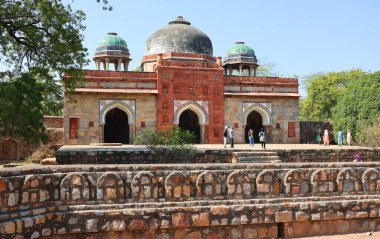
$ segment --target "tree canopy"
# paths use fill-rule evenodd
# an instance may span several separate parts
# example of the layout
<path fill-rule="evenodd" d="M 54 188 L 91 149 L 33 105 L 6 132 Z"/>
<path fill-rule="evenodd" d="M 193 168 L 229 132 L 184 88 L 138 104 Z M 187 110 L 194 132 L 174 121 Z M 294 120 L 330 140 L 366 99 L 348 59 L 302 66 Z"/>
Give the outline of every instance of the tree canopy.
<path fill-rule="evenodd" d="M 380 112 L 380 72 L 375 72 L 375 73 L 364 75 L 353 80 L 342 90 L 339 100 L 333 110 L 333 121 L 335 130 L 344 129 L 350 129 L 355 140 L 359 137 L 365 137 L 364 133 L 364 129 L 372 126 Z"/>
<path fill-rule="evenodd" d="M 31 142 L 38 142 L 41 137 L 34 138 L 37 131 L 43 132 L 42 120 L 43 114 L 59 114 L 62 106 L 62 86 L 71 91 L 81 79 L 81 67 L 86 64 L 87 49 L 82 46 L 83 37 L 81 33 L 85 28 L 82 22 L 85 18 L 85 14 L 81 11 L 73 11 L 69 5 L 64 4 L 58 0 L 1 0 L 0 17 L 0 91 L 4 93 L 0 94 L 0 132 L 5 136 L 27 139 Z M 13 113 L 11 108 L 19 109 L 26 105 L 34 115 L 25 114 L 23 123 L 17 120 L 9 121 Z M 20 96 L 19 100 L 14 100 L 16 94 Z M 64 73 L 72 77 L 63 77 Z M 13 92 L 13 96 L 4 92 Z M 20 84 L 25 87 L 17 88 Z M 23 85 L 25 83 L 31 86 Z"/>
<path fill-rule="evenodd" d="M 338 100 L 341 96 L 342 90 L 352 81 L 359 78 L 364 76 L 366 73 L 359 69 L 354 69 L 354 70 L 338 72 L 332 72 L 324 74 L 322 73 L 314 74 L 307 77 L 306 78 L 303 83 L 305 85 L 307 92 L 307 97 L 300 101 L 300 119 L 307 121 L 332 121 L 332 113 L 333 107 L 337 104 Z"/>
<path fill-rule="evenodd" d="M 374 135 L 371 136 L 372 132 L 379 132 L 375 130 L 378 124 L 374 124 L 377 118 L 380 117 L 380 72 L 371 73 L 365 72 L 359 69 L 354 70 L 311 75 L 304 83 L 308 94 L 306 98 L 300 101 L 300 116 L 301 120 L 312 121 L 332 121 L 335 133 L 339 130 L 345 131 L 349 129 L 353 140 L 368 145 L 372 144 L 365 138 L 374 138 Z"/>

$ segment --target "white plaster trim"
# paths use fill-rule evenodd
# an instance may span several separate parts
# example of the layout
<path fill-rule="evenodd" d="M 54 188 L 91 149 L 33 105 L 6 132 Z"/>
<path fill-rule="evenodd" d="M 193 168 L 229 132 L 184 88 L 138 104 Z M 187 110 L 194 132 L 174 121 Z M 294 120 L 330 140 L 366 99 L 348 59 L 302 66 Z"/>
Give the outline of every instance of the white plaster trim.
<path fill-rule="evenodd" d="M 107 113 L 111 110 L 115 108 L 117 108 L 124 111 L 127 114 L 128 118 L 128 123 L 130 124 L 134 124 L 135 122 L 135 118 L 136 116 L 135 111 L 133 105 L 132 107 L 128 104 L 123 101 L 119 100 L 115 100 L 110 102 L 106 105 L 100 108 L 99 116 L 100 118 L 100 124 L 105 124 L 105 120 Z"/>
<path fill-rule="evenodd" d="M 204 125 L 208 124 L 208 112 L 201 106 L 195 102 L 193 101 L 189 101 L 179 107 L 178 108 L 174 113 L 174 124 L 179 124 L 179 119 L 181 114 L 186 110 L 191 110 L 198 116 L 199 122 L 200 125 Z"/>
<path fill-rule="evenodd" d="M 258 103 L 253 103 L 255 104 L 252 104 L 246 108 L 245 109 L 243 113 L 244 117 L 244 120 L 243 125 L 246 125 L 248 116 L 252 111 L 254 111 L 258 112 L 261 116 L 263 121 L 263 125 L 268 125 L 272 124 L 272 115 L 271 110 L 266 107 L 262 104 Z"/>

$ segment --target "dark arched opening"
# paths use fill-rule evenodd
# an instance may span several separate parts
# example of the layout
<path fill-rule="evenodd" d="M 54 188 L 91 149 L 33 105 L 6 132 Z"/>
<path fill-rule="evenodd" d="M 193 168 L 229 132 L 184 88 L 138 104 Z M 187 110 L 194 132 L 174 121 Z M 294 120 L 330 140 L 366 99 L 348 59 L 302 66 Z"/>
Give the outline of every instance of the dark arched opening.
<path fill-rule="evenodd" d="M 10 139 L 8 139 L 4 141 L 3 142 L 1 145 L 2 149 L 1 150 L 1 156 L 0 158 L 4 160 L 17 160 L 17 144 L 14 140 Z"/>
<path fill-rule="evenodd" d="M 194 143 L 199 144 L 201 141 L 200 128 L 198 116 L 192 111 L 188 109 L 181 113 L 179 120 L 179 128 L 193 132 L 196 138 Z"/>
<path fill-rule="evenodd" d="M 254 132 L 254 143 L 259 142 L 259 137 L 258 135 L 261 129 L 262 127 L 263 129 L 262 119 L 261 115 L 256 111 L 253 111 L 248 115 L 245 130 L 245 142 L 248 143 L 249 141 L 248 137 L 248 133 L 249 129 L 252 129 Z"/>
<path fill-rule="evenodd" d="M 107 143 L 116 143 L 129 144 L 129 125 L 128 118 L 127 114 L 123 111 L 117 108 L 114 108 L 107 113 L 105 118 L 104 133 L 104 142 Z"/>

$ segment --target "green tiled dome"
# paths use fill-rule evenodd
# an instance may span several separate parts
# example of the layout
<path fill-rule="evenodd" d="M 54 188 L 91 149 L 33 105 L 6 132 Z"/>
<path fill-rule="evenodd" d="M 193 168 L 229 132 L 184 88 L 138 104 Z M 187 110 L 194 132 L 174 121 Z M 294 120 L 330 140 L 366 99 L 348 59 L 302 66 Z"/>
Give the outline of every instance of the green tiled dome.
<path fill-rule="evenodd" d="M 254 50 L 243 42 L 239 41 L 234 44 L 234 46 L 229 49 L 224 60 L 224 64 L 249 63 L 250 64 L 257 64 L 257 59 Z"/>
<path fill-rule="evenodd" d="M 96 50 L 96 54 L 108 52 L 116 52 L 129 54 L 129 51 L 126 43 L 125 40 L 118 36 L 117 35 L 116 33 L 108 33 L 98 44 Z"/>
<path fill-rule="evenodd" d="M 233 47 L 230 48 L 227 53 L 227 56 L 229 56 L 241 54 L 255 54 L 252 48 L 248 46 L 243 42 L 236 42 Z"/>

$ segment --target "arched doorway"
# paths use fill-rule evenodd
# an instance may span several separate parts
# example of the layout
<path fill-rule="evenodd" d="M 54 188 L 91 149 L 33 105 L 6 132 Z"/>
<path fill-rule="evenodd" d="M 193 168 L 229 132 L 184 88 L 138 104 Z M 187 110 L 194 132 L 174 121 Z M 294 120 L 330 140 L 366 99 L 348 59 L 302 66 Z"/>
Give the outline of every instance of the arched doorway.
<path fill-rule="evenodd" d="M 104 132 L 104 142 L 107 143 L 116 143 L 129 144 L 129 126 L 128 117 L 126 113 L 118 108 L 115 108 L 107 112 L 105 119 Z"/>
<path fill-rule="evenodd" d="M 245 130 L 245 142 L 248 143 L 249 141 L 248 137 L 248 133 L 249 129 L 252 129 L 254 132 L 254 141 L 255 143 L 259 142 L 259 137 L 258 135 L 261 129 L 262 127 L 263 129 L 262 116 L 257 111 L 253 111 L 248 115 Z"/>
<path fill-rule="evenodd" d="M 191 110 L 187 109 L 181 113 L 178 126 L 182 129 L 187 130 L 194 133 L 194 134 L 196 138 L 194 143 L 199 144 L 201 141 L 201 136 L 199 120 L 197 115 Z"/>
<path fill-rule="evenodd" d="M 1 145 L 2 149 L 1 152 L 1 156 L 0 158 L 3 160 L 17 160 L 17 144 L 14 140 L 10 139 L 7 139 L 6 141 L 5 139 Z"/>

